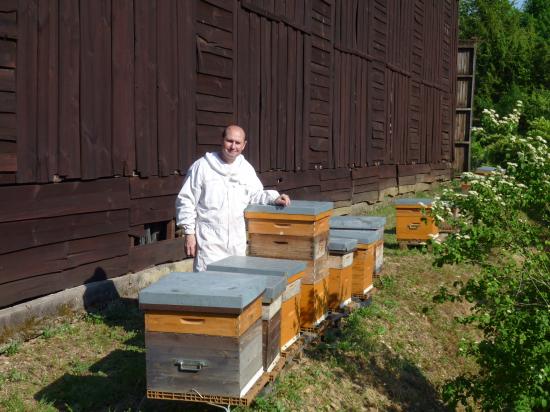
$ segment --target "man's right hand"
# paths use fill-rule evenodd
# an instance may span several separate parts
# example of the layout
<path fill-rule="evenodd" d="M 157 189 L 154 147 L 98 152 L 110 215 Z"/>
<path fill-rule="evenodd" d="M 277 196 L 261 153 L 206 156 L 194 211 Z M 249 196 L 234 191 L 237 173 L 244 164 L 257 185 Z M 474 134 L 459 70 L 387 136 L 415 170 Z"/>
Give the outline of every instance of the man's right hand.
<path fill-rule="evenodd" d="M 185 240 L 184 245 L 185 243 L 185 249 L 187 256 L 195 257 L 196 253 L 196 239 L 195 234 L 188 234 L 186 235 L 185 236 Z"/>

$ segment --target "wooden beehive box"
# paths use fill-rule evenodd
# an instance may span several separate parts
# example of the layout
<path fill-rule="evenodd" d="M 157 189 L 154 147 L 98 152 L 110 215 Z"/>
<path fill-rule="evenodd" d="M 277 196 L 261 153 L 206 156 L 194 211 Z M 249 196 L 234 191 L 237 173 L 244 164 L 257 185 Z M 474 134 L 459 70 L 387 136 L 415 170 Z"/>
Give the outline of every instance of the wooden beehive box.
<path fill-rule="evenodd" d="M 307 267 L 302 281 L 300 311 L 301 327 L 315 327 L 326 315 L 328 310 L 326 299 L 328 284 L 328 243 L 329 221 L 333 207 L 333 202 L 322 202 L 294 200 L 289 207 L 283 207 L 268 205 L 251 205 L 244 211 L 248 222 L 249 238 L 250 243 L 249 248 L 250 254 L 254 256 L 302 260 L 307 262 Z"/>
<path fill-rule="evenodd" d="M 270 205 L 251 205 L 244 211 L 247 219 L 250 244 L 249 247 L 250 255 L 255 256 L 288 259 L 302 260 L 308 263 L 306 270 L 305 277 L 311 282 L 328 274 L 328 266 L 326 262 L 328 239 L 329 221 L 333 206 L 333 202 L 319 202 L 294 200 L 289 207 L 282 207 Z"/>
<path fill-rule="evenodd" d="M 331 237 L 329 241 L 329 262 L 330 272 L 329 276 L 328 297 L 327 302 L 330 310 L 335 310 L 346 306 L 351 300 L 351 289 L 353 260 L 354 252 L 357 248 L 357 242 L 355 239 L 335 238 Z"/>
<path fill-rule="evenodd" d="M 412 198 L 410 199 L 399 199 L 395 200 L 396 214 L 396 233 L 398 241 L 407 240 L 425 241 L 433 237 L 438 235 L 439 231 L 433 219 L 430 215 L 432 200 L 421 198 Z"/>
<path fill-rule="evenodd" d="M 386 222 L 386 217 L 380 216 L 336 216 L 331 218 L 330 223 L 330 229 L 357 230 L 365 230 L 374 231 L 378 237 L 375 247 L 375 256 L 374 273 L 377 274 L 381 272 L 383 267 L 384 235 L 384 230 Z"/>
<path fill-rule="evenodd" d="M 242 398 L 263 373 L 262 356 L 262 297 L 266 285 L 256 276 L 215 272 L 172 273 L 141 291 L 139 295 L 140 308 L 145 311 L 146 372 L 148 397 L 160 393 L 217 395 Z"/>
<path fill-rule="evenodd" d="M 301 292 L 301 279 L 298 279 L 289 284 L 283 294 L 283 298 L 281 311 L 282 315 L 281 330 L 281 336 L 280 345 L 282 351 L 287 349 L 300 337 L 300 314 Z"/>
<path fill-rule="evenodd" d="M 273 276 L 281 278 L 286 285 L 282 298 L 280 316 L 280 338 L 278 342 L 278 346 L 282 351 L 292 344 L 298 338 L 300 329 L 299 324 L 300 288 L 301 282 L 306 266 L 304 262 L 291 260 L 267 258 L 248 256 L 231 256 L 209 265 L 207 269 L 218 271 L 240 273 L 248 273 L 256 275 Z"/>
<path fill-rule="evenodd" d="M 376 231 L 362 230 L 330 229 L 330 238 L 338 238 L 355 239 L 357 242 L 357 249 L 354 253 L 352 272 L 352 295 L 359 296 L 366 294 L 373 288 L 373 279 L 375 259 L 375 252 L 379 239 L 379 235 Z"/>

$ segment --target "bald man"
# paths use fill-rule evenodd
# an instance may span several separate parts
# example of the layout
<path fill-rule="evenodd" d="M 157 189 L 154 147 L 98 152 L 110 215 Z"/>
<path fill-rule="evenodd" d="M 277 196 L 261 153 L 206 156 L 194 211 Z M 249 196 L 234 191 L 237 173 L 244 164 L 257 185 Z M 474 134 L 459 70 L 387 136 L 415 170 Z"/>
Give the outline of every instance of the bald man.
<path fill-rule="evenodd" d="M 195 256 L 194 271 L 205 271 L 208 264 L 232 255 L 244 256 L 246 252 L 246 233 L 244 217 L 244 210 L 250 204 L 273 204 L 285 206 L 290 205 L 290 198 L 273 190 L 265 190 L 254 169 L 242 154 L 247 142 L 244 130 L 237 125 L 230 125 L 224 130 L 220 152 L 207 153 L 190 167 L 185 181 L 176 201 L 176 218 L 178 226 L 182 227 L 185 235 L 185 245 L 187 256 Z"/>

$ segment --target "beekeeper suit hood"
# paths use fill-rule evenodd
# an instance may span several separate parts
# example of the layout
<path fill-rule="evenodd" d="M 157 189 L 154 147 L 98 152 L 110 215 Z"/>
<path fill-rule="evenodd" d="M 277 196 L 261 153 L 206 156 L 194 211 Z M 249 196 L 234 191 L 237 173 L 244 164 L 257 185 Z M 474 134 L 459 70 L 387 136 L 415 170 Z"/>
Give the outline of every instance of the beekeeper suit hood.
<path fill-rule="evenodd" d="M 197 254 L 194 264 L 194 271 L 205 271 L 208 264 L 232 255 L 239 255 L 244 256 L 246 252 L 246 234 L 244 216 L 244 210 L 250 203 L 270 204 L 280 195 L 277 191 L 269 190 L 264 191 L 263 186 L 258 178 L 254 169 L 241 154 L 231 163 L 224 162 L 219 153 L 207 153 L 204 157 L 196 161 L 190 168 L 183 186 L 177 197 L 176 204 L 177 213 L 176 217 L 178 225 L 182 225 L 185 234 L 195 234 L 197 241 Z"/>

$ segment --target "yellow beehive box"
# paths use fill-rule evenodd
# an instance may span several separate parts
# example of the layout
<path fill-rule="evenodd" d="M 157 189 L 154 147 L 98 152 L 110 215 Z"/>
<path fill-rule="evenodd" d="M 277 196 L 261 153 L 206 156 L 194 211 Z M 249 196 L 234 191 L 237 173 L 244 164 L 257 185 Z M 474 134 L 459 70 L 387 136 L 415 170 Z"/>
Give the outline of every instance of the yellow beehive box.
<path fill-rule="evenodd" d="M 399 199 L 395 201 L 396 213 L 396 233 L 398 241 L 407 240 L 412 240 L 425 241 L 438 235 L 439 231 L 434 220 L 430 215 L 432 199 Z"/>

